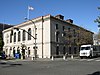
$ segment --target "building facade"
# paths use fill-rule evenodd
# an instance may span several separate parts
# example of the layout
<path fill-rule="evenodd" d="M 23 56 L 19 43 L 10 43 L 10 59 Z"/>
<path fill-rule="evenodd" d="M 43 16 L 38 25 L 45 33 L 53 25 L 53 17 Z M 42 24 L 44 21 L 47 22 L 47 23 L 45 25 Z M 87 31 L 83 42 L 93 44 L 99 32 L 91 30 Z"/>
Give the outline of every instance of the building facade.
<path fill-rule="evenodd" d="M 3 49 L 7 55 L 7 56 L 11 57 L 15 57 L 15 53 L 20 54 L 20 56 L 23 56 L 23 58 L 37 57 L 38 58 L 50 58 L 52 56 L 61 56 L 66 54 L 67 52 L 70 56 L 70 54 L 78 54 L 79 52 L 79 47 L 77 47 L 81 44 L 93 44 L 93 33 L 85 29 L 74 24 L 73 25 L 73 20 L 69 19 L 68 20 L 64 20 L 64 16 L 60 15 L 55 16 L 47 15 L 46 16 L 42 16 L 28 21 L 22 23 L 10 28 L 3 31 L 4 37 L 4 45 Z M 87 40 L 88 42 L 83 43 L 80 41 L 85 41 Z M 84 35 L 84 37 L 89 37 L 87 38 L 83 38 L 83 35 Z M 82 34 L 84 33 L 86 34 Z"/>
<path fill-rule="evenodd" d="M 2 51 L 3 43 L 3 38 L 2 31 L 5 29 L 12 27 L 12 25 L 11 25 L 0 23 L 0 53 Z"/>

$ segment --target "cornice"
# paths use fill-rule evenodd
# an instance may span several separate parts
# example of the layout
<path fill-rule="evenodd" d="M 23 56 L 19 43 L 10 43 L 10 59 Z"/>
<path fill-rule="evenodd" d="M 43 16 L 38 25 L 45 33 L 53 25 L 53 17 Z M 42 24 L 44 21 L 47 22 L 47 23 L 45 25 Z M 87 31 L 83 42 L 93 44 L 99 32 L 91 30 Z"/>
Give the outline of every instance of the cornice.
<path fill-rule="evenodd" d="M 34 23 L 34 24 L 38 22 L 41 22 L 42 20 L 45 21 L 51 18 L 49 17 L 51 16 L 50 13 L 49 15 L 42 16 L 35 18 L 31 20 L 29 20 L 19 24 L 7 29 L 3 30 L 3 34 L 5 32 L 11 31 L 13 28 L 22 27 L 23 27 L 27 25 L 32 24 L 32 20 Z"/>

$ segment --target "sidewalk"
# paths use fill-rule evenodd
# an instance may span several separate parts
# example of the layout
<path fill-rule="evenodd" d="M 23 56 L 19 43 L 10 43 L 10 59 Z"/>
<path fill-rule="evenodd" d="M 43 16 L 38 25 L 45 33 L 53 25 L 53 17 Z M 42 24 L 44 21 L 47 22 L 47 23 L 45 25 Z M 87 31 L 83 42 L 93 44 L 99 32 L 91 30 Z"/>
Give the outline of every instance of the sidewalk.
<path fill-rule="evenodd" d="M 50 58 L 52 59 L 48 58 L 37 58 L 33 60 L 31 59 L 15 59 L 3 60 L 4 61 L 16 62 L 17 61 L 63 61 L 72 60 L 76 60 L 80 58 L 78 57 L 74 57 L 73 59 L 70 57 L 65 58 L 67 59 L 61 58 Z"/>

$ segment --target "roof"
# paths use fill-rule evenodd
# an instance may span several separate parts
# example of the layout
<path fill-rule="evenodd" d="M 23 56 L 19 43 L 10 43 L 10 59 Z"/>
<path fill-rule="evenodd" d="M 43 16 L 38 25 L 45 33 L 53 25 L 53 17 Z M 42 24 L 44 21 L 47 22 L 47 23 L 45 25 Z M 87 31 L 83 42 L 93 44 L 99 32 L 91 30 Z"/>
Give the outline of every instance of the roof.
<path fill-rule="evenodd" d="M 1 31 L 8 28 L 12 27 L 13 25 L 6 24 L 0 23 L 0 31 Z"/>
<path fill-rule="evenodd" d="M 72 23 L 70 23 L 64 20 L 57 18 L 56 17 L 49 14 L 48 15 L 42 16 L 32 19 L 31 20 L 31 21 L 30 20 L 23 22 L 22 23 L 15 26 L 13 27 L 19 27 L 25 25 L 29 23 L 33 23 L 31 22 L 32 20 L 34 22 L 41 20 L 43 18 L 44 19 L 50 17 L 55 19 L 66 23 L 71 25 L 82 29 L 92 33 L 93 35 L 94 33 L 93 32 L 82 27 Z M 10 29 L 12 29 L 11 27 Z M 9 30 L 8 28 L 7 30 Z M 4 31 L 6 31 L 5 29 Z"/>

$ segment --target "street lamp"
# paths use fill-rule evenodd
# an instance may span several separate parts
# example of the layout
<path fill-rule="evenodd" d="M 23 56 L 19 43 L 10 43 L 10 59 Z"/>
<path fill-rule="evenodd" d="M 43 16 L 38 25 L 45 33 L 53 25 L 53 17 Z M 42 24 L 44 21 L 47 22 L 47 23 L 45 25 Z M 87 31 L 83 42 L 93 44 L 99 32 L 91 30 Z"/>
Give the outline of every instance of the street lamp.
<path fill-rule="evenodd" d="M 35 23 L 31 20 L 27 18 L 24 19 L 30 21 L 33 23 L 35 31 L 34 30 L 35 36 L 30 35 L 34 38 L 35 41 L 33 49 L 34 49 L 35 58 L 36 60 L 36 55 L 37 49 L 36 51 L 37 47 L 36 45 L 37 45 L 36 41 L 37 37 L 36 31 L 37 29 Z"/>
<path fill-rule="evenodd" d="M 35 36 L 32 35 L 24 29 L 23 29 L 16 27 L 12 28 L 18 30 L 16 31 L 23 30 L 27 33 L 29 33 L 27 34 L 34 38 L 35 41 L 33 49 L 34 49 L 34 51 L 35 57 L 34 57 L 32 57 L 32 61 L 34 58 L 36 59 L 36 53 L 37 46 L 35 45 L 37 45 L 36 41 L 37 37 L 36 30 L 37 30 L 36 26 L 32 20 L 28 20 L 31 21 L 34 25 L 35 30 L 34 33 L 35 31 Z M 11 30 L 11 34 L 12 32 L 14 30 Z"/>

